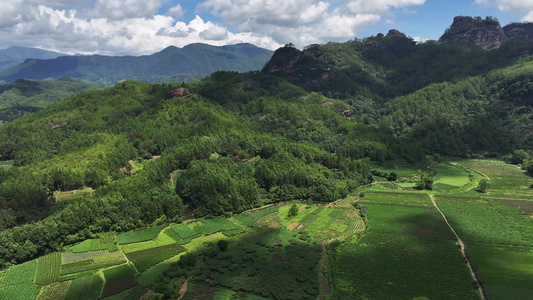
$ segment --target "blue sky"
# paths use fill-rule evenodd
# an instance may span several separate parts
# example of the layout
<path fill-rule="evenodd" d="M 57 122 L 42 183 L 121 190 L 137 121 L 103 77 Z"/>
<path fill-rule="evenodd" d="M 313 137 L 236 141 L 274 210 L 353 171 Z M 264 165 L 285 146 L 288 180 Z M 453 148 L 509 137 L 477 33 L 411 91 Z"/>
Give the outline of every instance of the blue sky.
<path fill-rule="evenodd" d="M 502 26 L 512 22 L 533 21 L 533 0 L 202 0 L 198 1 L 186 0 L 10 0 L 0 2 L 0 48 L 6 48 L 14 45 L 39 48 L 66 53 L 121 55 L 137 55 L 153 53 L 171 45 L 182 47 L 191 43 L 206 43 L 214 45 L 223 45 L 245 42 L 269 49 L 275 49 L 290 42 L 301 48 L 310 44 L 361 38 L 396 29 L 420 41 L 439 38 L 447 27 L 451 25 L 454 16 L 493 16 L 500 20 Z"/>

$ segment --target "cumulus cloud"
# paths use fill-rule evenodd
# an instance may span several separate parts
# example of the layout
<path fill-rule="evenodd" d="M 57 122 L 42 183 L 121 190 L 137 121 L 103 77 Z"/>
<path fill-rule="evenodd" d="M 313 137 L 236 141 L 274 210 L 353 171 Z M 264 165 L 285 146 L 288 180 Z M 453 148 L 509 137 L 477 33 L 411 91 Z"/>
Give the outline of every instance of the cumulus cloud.
<path fill-rule="evenodd" d="M 204 30 L 199 33 L 199 37 L 200 37 L 206 40 L 211 40 L 218 41 L 226 39 L 228 36 L 228 31 L 225 27 L 215 26 L 208 29 Z"/>
<path fill-rule="evenodd" d="M 169 9 L 166 14 L 168 16 L 172 16 L 178 18 L 182 18 L 185 12 L 181 5 L 177 5 Z"/>
<path fill-rule="evenodd" d="M 235 25 L 243 32 L 250 32 L 257 36 L 269 36 L 281 44 L 285 44 L 291 42 L 300 47 L 313 43 L 323 43 L 329 41 L 345 40 L 355 37 L 360 30 L 381 20 L 382 16 L 386 14 L 392 15 L 391 10 L 395 8 L 406 8 L 410 6 L 425 4 L 425 0 L 358 0 L 350 1 L 346 5 L 334 7 L 332 3 L 338 2 L 319 0 L 295 0 L 291 1 L 279 0 L 252 0 L 248 1 L 236 0 L 207 0 L 197 5 L 197 11 L 207 11 L 214 15 L 221 17 L 225 22 Z"/>
<path fill-rule="evenodd" d="M 95 6 L 94 10 L 88 11 L 87 16 L 101 18 L 107 18 L 113 20 L 118 20 L 128 18 L 151 18 L 161 6 L 160 0 L 97 0 Z"/>
<path fill-rule="evenodd" d="M 395 8 L 405 8 L 423 4 L 425 0 L 246 0 L 205 0 L 197 5 L 197 14 L 193 19 L 183 20 L 186 10 L 174 0 L 11 0 L 0 2 L 0 39 L 5 47 L 16 45 L 41 48 L 66 53 L 128 55 L 150 54 L 171 45 L 181 47 L 191 43 L 208 43 L 214 45 L 222 45 L 241 42 L 251 43 L 264 48 L 275 49 L 284 44 L 291 42 L 300 47 L 315 43 L 346 40 L 356 37 L 359 31 L 368 26 L 380 21 L 383 16 L 392 19 Z M 214 23 L 200 18 L 201 14 L 213 14 L 225 23 Z M 171 8 L 161 11 L 164 4 L 168 4 L 172 1 Z"/>
<path fill-rule="evenodd" d="M 499 10 L 504 11 L 514 11 L 520 13 L 528 13 L 522 19 L 522 21 L 533 21 L 533 0 L 475 0 L 474 4 L 483 4 L 487 5 L 496 6 Z"/>
<path fill-rule="evenodd" d="M 425 4 L 425 0 L 356 0 L 348 3 L 347 7 L 350 12 L 355 13 L 380 14 L 384 14 L 388 12 L 392 8 L 399 8 Z"/>

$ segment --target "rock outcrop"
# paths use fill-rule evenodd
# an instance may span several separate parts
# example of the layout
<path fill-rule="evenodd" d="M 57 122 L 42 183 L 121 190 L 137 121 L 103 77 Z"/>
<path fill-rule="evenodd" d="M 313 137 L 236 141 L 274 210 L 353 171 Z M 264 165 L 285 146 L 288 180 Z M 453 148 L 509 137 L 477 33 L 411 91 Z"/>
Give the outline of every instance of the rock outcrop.
<path fill-rule="evenodd" d="M 512 23 L 507 25 L 503 27 L 503 30 L 508 39 L 532 40 L 533 40 L 533 23 L 527 22 L 529 23 Z"/>
<path fill-rule="evenodd" d="M 441 37 L 438 41 L 459 41 L 470 42 L 484 49 L 488 49 L 497 48 L 507 40 L 507 36 L 497 20 L 490 17 L 483 19 L 479 17 L 474 18 L 465 16 L 459 16 L 454 18 L 454 20 L 452 24 Z"/>
<path fill-rule="evenodd" d="M 287 45 L 283 47 L 276 50 L 271 59 L 266 66 L 267 71 L 271 73 L 274 72 L 285 72 L 290 71 L 302 56 L 303 55 L 301 51 L 297 49 L 292 46 Z"/>

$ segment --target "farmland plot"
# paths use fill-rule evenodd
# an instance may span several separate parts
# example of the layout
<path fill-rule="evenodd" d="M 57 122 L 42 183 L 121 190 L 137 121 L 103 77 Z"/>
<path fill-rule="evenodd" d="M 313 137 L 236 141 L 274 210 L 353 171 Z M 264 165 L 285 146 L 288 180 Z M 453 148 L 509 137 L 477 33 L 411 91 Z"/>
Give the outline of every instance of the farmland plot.
<path fill-rule="evenodd" d="M 114 251 L 118 249 L 114 235 L 108 234 L 97 239 L 89 239 L 82 242 L 69 248 L 70 252 L 77 253 L 95 251 Z"/>
<path fill-rule="evenodd" d="M 138 230 L 132 231 L 120 234 L 116 237 L 118 244 L 122 245 L 125 244 L 135 243 L 147 241 L 156 239 L 159 234 L 167 225 L 161 225 Z"/>
<path fill-rule="evenodd" d="M 39 285 L 45 285 L 50 284 L 59 280 L 60 274 L 61 259 L 61 255 L 59 252 L 55 252 L 38 258 L 37 262 L 37 266 L 35 278 L 35 283 Z"/>
<path fill-rule="evenodd" d="M 18 300 L 35 299 L 39 293 L 40 287 L 34 284 L 33 281 L 35 276 L 37 264 L 36 260 L 34 260 L 12 267 L 4 272 L 0 281 L 0 299 L 9 299 Z"/>
<path fill-rule="evenodd" d="M 67 263 L 61 265 L 61 275 L 63 275 L 82 272 L 107 267 L 124 263 L 126 261 L 123 255 L 120 251 L 112 252 L 99 256 L 92 258 L 75 261 Z"/>
<path fill-rule="evenodd" d="M 411 299 L 417 297 L 425 297 L 429 299 L 480 299 L 476 288 L 451 232 L 439 214 L 433 207 L 364 203 L 367 207 L 370 224 L 369 231 L 358 240 L 350 240 L 339 245 L 333 244 L 331 248 L 331 258 L 328 263 L 331 274 L 332 299 L 389 299 L 394 295 L 404 299 Z"/>
<path fill-rule="evenodd" d="M 127 253 L 128 258 L 129 258 L 140 272 L 144 271 L 156 264 L 162 261 L 170 258 L 177 255 L 182 252 L 187 251 L 183 246 L 176 244 L 171 244 L 169 245 L 161 246 L 153 248 L 132 252 Z"/>
<path fill-rule="evenodd" d="M 69 281 L 65 281 L 63 282 L 56 282 L 46 286 L 43 286 L 39 295 L 38 300 L 56 300 L 63 299 L 65 296 L 71 282 Z"/>
<path fill-rule="evenodd" d="M 102 278 L 97 273 L 92 275 L 84 276 L 76 279 L 72 281 L 69 287 L 65 296 L 64 300 L 95 300 L 99 298 L 103 287 L 104 282 Z"/>

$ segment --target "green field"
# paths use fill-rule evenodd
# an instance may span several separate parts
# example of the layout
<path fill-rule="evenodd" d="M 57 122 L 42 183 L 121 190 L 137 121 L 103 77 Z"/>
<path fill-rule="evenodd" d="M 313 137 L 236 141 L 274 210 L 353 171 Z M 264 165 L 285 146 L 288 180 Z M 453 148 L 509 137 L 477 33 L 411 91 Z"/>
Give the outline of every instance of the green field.
<path fill-rule="evenodd" d="M 0 273 L 0 299 L 99 299 L 139 299 L 148 289 L 172 299 L 179 298 L 178 291 L 188 277 L 188 291 L 183 299 L 315 299 L 323 296 L 327 299 L 480 299 L 479 293 L 451 230 L 431 201 L 431 195 L 466 246 L 466 251 L 488 299 L 526 299 L 533 294 L 533 223 L 533 201 L 527 201 L 528 191 L 521 193 L 531 180 L 515 167 L 492 160 L 461 160 L 460 165 L 440 164 L 430 166 L 435 173 L 434 191 L 418 191 L 410 188 L 411 181 L 390 183 L 380 182 L 353 192 L 351 196 L 327 205 L 297 202 L 285 202 L 225 218 L 208 218 L 175 225 L 162 225 L 116 235 L 110 234 L 66 248 L 68 252 L 52 253 Z M 389 162 L 388 170 L 396 170 L 407 177 L 416 175 L 422 165 L 409 167 L 397 161 L 394 168 Z M 179 267 L 180 260 L 192 253 L 198 257 L 194 268 Z M 474 189 L 484 175 L 491 177 L 488 191 L 482 194 Z M 216 245 L 223 239 L 229 246 L 224 251 Z M 294 203 L 298 209 L 294 215 L 288 214 Z M 512 194 L 515 187 L 520 194 Z"/>
<path fill-rule="evenodd" d="M 73 280 L 69 286 L 66 294 L 64 300 L 95 300 L 99 298 L 104 284 L 104 279 L 97 274 L 85 276 Z"/>
<path fill-rule="evenodd" d="M 116 251 L 114 252 L 110 252 L 104 255 L 97 256 L 97 257 L 79 260 L 62 264 L 61 267 L 61 275 L 76 273 L 103 268 L 120 264 L 121 264 L 127 261 L 121 251 Z"/>
<path fill-rule="evenodd" d="M 453 236 L 438 212 L 432 207 L 365 203 L 368 209 L 369 221 L 369 231 L 358 240 L 354 240 L 338 245 L 332 252 L 333 258 L 330 263 L 333 290 L 332 299 L 390 299 L 392 295 L 402 295 L 402 298 L 409 299 L 417 297 L 425 297 L 429 299 L 478 299 L 477 291 L 459 250 L 455 244 Z"/>
<path fill-rule="evenodd" d="M 59 280 L 60 275 L 61 259 L 61 255 L 59 252 L 55 252 L 41 257 L 37 260 L 37 266 L 35 278 L 35 283 L 41 285 L 45 285 L 50 284 Z"/>
<path fill-rule="evenodd" d="M 439 191 L 446 191 L 455 190 L 467 185 L 470 181 L 468 172 L 462 169 L 446 164 L 438 164 L 432 168 L 436 173 L 433 186 L 434 190 Z"/>
<path fill-rule="evenodd" d="M 138 230 L 132 231 L 124 233 L 117 235 L 116 239 L 119 245 L 141 242 L 156 239 L 159 234 L 167 225 L 161 225 Z"/>
<path fill-rule="evenodd" d="M 131 260 L 139 272 L 142 272 L 162 261 L 163 261 L 177 255 L 182 252 L 186 251 L 185 247 L 175 244 L 171 244 L 169 245 L 161 246 L 153 248 L 132 252 L 127 253 L 128 260 Z"/>
<path fill-rule="evenodd" d="M 64 281 L 62 282 L 56 282 L 46 286 L 42 287 L 41 291 L 39 295 L 38 300 L 56 300 L 63 299 L 65 296 L 67 292 L 71 282 L 69 281 Z"/>
<path fill-rule="evenodd" d="M 480 243 L 469 243 L 467 248 L 475 266 L 482 279 L 483 284 L 490 299 L 529 299 L 533 293 L 533 247 L 521 247 Z"/>
<path fill-rule="evenodd" d="M 37 296 L 41 288 L 33 283 L 37 267 L 37 260 L 33 260 L 13 267 L 7 270 L 0 275 L 0 299 L 11 299 L 15 300 L 36 299 Z"/>
<path fill-rule="evenodd" d="M 77 253 L 83 252 L 100 251 L 113 251 L 118 250 L 117 242 L 114 235 L 108 234 L 96 239 L 89 239 L 84 241 L 69 248 L 70 252 Z"/>

